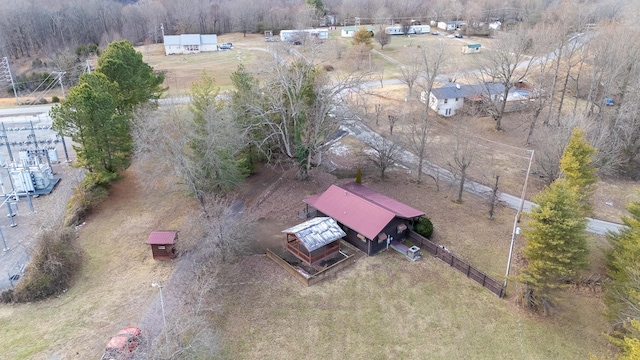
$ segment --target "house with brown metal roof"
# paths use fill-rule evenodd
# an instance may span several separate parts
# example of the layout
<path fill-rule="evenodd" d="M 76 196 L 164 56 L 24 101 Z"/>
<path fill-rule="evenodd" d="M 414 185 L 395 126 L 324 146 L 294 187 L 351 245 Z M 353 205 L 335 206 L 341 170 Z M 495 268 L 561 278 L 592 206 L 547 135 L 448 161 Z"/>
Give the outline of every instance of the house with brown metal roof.
<path fill-rule="evenodd" d="M 425 215 L 425 213 L 375 191 L 360 184 L 354 182 L 344 185 L 331 185 L 325 192 L 302 200 L 316 210 L 319 216 L 328 216 L 336 220 L 347 235 L 343 238 L 368 255 L 374 255 L 387 248 L 392 240 L 401 240 L 412 227 L 417 218 Z"/>

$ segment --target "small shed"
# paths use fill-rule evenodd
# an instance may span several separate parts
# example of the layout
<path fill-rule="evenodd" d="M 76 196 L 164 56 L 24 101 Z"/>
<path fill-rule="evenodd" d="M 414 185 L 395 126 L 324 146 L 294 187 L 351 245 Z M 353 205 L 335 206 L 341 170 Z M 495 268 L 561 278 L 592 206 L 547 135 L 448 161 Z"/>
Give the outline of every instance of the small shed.
<path fill-rule="evenodd" d="M 467 44 L 462 47 L 462 53 L 465 54 L 479 53 L 480 52 L 481 44 Z"/>
<path fill-rule="evenodd" d="M 317 217 L 282 231 L 286 236 L 286 247 L 288 251 L 301 260 L 310 265 L 322 260 L 336 253 L 341 249 L 338 240 L 346 236 L 346 234 L 337 223 L 335 220 L 329 217 Z"/>
<path fill-rule="evenodd" d="M 152 231 L 147 241 L 147 244 L 151 245 L 152 252 L 154 260 L 170 260 L 176 257 L 176 249 L 175 245 L 178 238 L 178 232 L 169 230 Z"/>

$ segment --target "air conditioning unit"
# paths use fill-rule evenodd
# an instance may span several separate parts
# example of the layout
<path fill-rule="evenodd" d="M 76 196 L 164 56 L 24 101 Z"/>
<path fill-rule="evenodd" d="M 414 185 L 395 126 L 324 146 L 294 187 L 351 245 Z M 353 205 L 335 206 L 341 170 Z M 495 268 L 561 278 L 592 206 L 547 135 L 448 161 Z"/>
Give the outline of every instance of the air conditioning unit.
<path fill-rule="evenodd" d="M 407 257 L 412 260 L 415 261 L 421 258 L 422 256 L 422 254 L 419 247 L 415 246 L 411 246 L 407 251 Z"/>

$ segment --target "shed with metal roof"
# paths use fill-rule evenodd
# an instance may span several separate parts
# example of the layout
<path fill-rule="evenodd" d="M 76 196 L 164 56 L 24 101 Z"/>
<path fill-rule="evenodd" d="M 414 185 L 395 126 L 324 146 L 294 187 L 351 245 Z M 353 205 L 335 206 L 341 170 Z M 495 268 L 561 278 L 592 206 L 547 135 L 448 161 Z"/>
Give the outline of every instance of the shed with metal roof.
<path fill-rule="evenodd" d="M 340 248 L 338 240 L 346 236 L 346 234 L 340 227 L 335 220 L 329 217 L 317 217 L 282 231 L 286 236 L 286 244 L 287 250 L 300 259 L 309 264 L 312 264 L 322 260 L 338 252 Z"/>

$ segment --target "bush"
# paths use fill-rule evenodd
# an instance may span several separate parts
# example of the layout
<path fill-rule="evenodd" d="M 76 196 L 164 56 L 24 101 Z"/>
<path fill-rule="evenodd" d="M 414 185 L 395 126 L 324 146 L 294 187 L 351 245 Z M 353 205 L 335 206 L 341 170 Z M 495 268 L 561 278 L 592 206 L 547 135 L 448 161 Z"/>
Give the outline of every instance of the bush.
<path fill-rule="evenodd" d="M 60 102 L 60 98 L 57 96 L 53 96 L 52 99 L 52 103 L 58 103 Z"/>
<path fill-rule="evenodd" d="M 12 295 L 14 302 L 27 302 L 44 299 L 50 296 L 60 294 L 69 287 L 74 276 L 80 268 L 82 263 L 82 251 L 77 241 L 77 235 L 73 228 L 63 227 L 58 229 L 50 229 L 42 230 L 36 237 L 37 243 L 31 254 L 31 261 L 28 266 L 23 280 L 19 282 Z"/>
<path fill-rule="evenodd" d="M 64 223 L 65 226 L 74 226 L 80 224 L 87 215 L 102 201 L 108 196 L 108 188 L 97 181 L 95 176 L 87 176 L 81 183 L 74 188 L 74 192 L 67 204 L 66 213 Z"/>
<path fill-rule="evenodd" d="M 429 238 L 432 236 L 434 228 L 432 223 L 430 219 L 425 216 L 419 218 L 414 228 L 414 231 L 423 236 L 427 238 Z"/>

